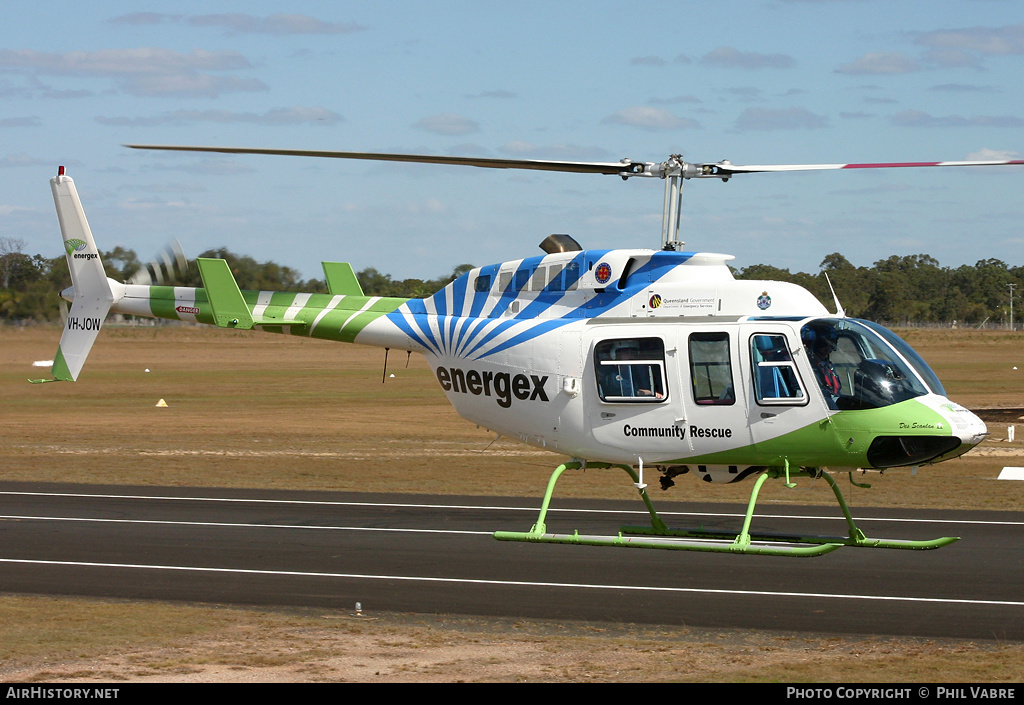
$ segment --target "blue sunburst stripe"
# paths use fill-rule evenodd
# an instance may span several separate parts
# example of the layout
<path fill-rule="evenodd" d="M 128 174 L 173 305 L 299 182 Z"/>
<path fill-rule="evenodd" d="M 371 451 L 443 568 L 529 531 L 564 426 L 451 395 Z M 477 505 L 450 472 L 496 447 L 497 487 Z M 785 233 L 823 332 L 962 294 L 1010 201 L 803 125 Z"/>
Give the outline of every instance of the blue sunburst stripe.
<path fill-rule="evenodd" d="M 436 354 L 441 354 L 432 340 L 425 340 L 419 336 L 416 330 L 409 323 L 406 315 L 398 312 L 391 313 L 393 314 L 388 314 L 387 318 L 414 341 L 425 349 L 430 350 Z M 411 316 L 414 322 L 421 318 L 427 318 L 422 314 L 418 315 L 414 314 Z"/>
<path fill-rule="evenodd" d="M 516 288 L 516 283 L 517 277 L 514 272 L 512 277 L 505 289 L 493 308 L 486 313 L 487 317 L 477 324 L 470 328 L 468 337 L 460 342 L 460 349 L 463 349 L 473 343 L 476 337 L 485 326 L 490 322 L 499 319 L 510 304 L 519 296 L 520 290 Z M 516 269 L 516 273 L 522 269 L 522 265 Z"/>
<path fill-rule="evenodd" d="M 487 333 L 470 349 L 465 352 L 465 358 L 472 358 L 476 352 L 502 334 L 514 327 L 522 327 L 525 321 L 518 321 L 514 319 L 505 319 Z M 487 352 L 489 355 L 492 351 Z M 529 338 L 524 338 L 522 341 Z"/>
<path fill-rule="evenodd" d="M 489 314 L 492 317 L 497 317 L 503 314 L 510 304 L 529 286 L 532 273 L 537 267 L 543 265 L 545 259 L 548 255 L 524 258 L 516 268 L 509 284 L 494 308 Z M 524 277 L 521 286 L 516 285 L 520 273 L 525 271 L 529 275 Z M 574 262 L 583 258 L 583 252 L 580 257 L 574 258 Z M 544 291 L 548 291 L 547 287 Z"/>
<path fill-rule="evenodd" d="M 545 333 L 549 332 L 572 322 L 572 319 L 545 319 L 537 322 L 527 330 L 520 333 L 512 337 L 481 355 L 476 359 L 482 359 L 525 342 Z"/>
<path fill-rule="evenodd" d="M 486 304 L 489 296 L 489 288 L 484 291 L 474 291 L 474 294 L 471 308 L 467 315 L 470 317 L 478 317 Z M 493 278 L 497 276 L 500 265 L 491 265 L 481 268 L 478 277 L 488 277 Z"/>
<path fill-rule="evenodd" d="M 440 347 L 435 335 L 431 328 L 430 324 L 431 314 L 413 315 L 413 322 L 430 344 L 430 348 L 439 353 Z"/>
<path fill-rule="evenodd" d="M 469 276 L 461 276 L 452 283 L 452 313 L 458 317 L 464 317 L 466 314 L 466 304 L 469 297 Z M 450 321 L 447 337 L 451 346 L 454 348 L 456 320 Z"/>
<path fill-rule="evenodd" d="M 468 317 L 464 317 L 456 324 L 456 336 L 452 348 L 456 353 L 461 347 L 465 336 L 472 323 L 476 319 Z"/>
<path fill-rule="evenodd" d="M 502 322 L 501 319 L 493 318 L 487 318 L 478 320 L 469 327 L 469 334 L 464 337 L 456 351 L 458 355 L 469 354 L 464 352 L 469 345 L 471 345 L 482 330 L 489 327 L 493 328 Z"/>
<path fill-rule="evenodd" d="M 508 285 L 490 311 L 484 311 L 490 291 L 470 291 L 470 277 L 466 273 L 442 291 L 427 299 L 412 300 L 388 317 L 415 341 L 436 354 L 450 354 L 460 357 L 487 357 L 525 342 L 577 319 L 599 317 L 658 281 L 676 266 L 690 258 L 692 253 L 657 252 L 652 254 L 644 264 L 630 274 L 626 289 L 619 289 L 620 279 L 609 282 L 604 292 L 557 318 L 539 318 L 546 312 L 563 301 L 567 294 L 565 290 L 581 277 L 588 257 L 595 262 L 605 255 L 604 251 L 582 252 L 563 268 L 566 277 L 575 270 L 575 277 L 564 283 L 562 289 L 553 292 L 551 283 L 511 319 L 501 317 L 528 284 L 530 278 L 525 278 L 520 287 L 516 285 L 519 271 L 531 271 L 543 263 L 545 256 L 524 259 L 518 264 Z M 491 265 L 478 271 L 478 276 L 497 276 L 501 265 Z"/>

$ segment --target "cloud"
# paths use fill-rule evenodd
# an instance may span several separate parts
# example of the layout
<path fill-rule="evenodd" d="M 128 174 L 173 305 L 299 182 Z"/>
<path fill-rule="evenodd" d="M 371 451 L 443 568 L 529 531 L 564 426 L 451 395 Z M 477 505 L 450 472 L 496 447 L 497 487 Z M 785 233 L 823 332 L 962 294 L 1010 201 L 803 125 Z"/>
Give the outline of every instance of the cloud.
<path fill-rule="evenodd" d="M 211 97 L 230 92 L 267 90 L 267 86 L 257 79 L 213 75 L 209 72 L 237 71 L 252 68 L 250 63 L 242 55 L 232 51 L 215 52 L 197 49 L 187 54 L 167 49 L 153 48 L 111 49 L 88 52 L 79 51 L 63 53 L 43 52 L 32 50 L 0 50 L 0 68 L 36 75 L 107 78 L 114 80 L 122 91 L 130 94 L 148 96 L 172 96 L 195 95 Z"/>
<path fill-rule="evenodd" d="M 170 21 L 177 21 L 181 19 L 182 15 L 170 15 L 152 12 L 138 12 L 111 18 L 108 22 L 113 25 L 122 25 L 133 26 L 152 25 L 159 24 Z"/>
<path fill-rule="evenodd" d="M 182 164 L 167 162 L 161 165 L 162 170 L 174 170 L 194 174 L 221 176 L 229 176 L 239 174 L 256 172 L 255 168 L 249 166 L 233 158 L 225 156 L 221 157 L 206 158 Z"/>
<path fill-rule="evenodd" d="M 648 102 L 658 105 L 667 105 L 680 103 L 697 104 L 702 102 L 697 96 L 690 94 L 685 95 L 681 94 L 668 98 L 651 98 Z"/>
<path fill-rule="evenodd" d="M 989 127 L 1018 128 L 1024 126 L 1024 118 L 1013 116 L 983 116 L 965 117 L 958 115 L 936 117 L 919 110 L 905 110 L 893 116 L 890 120 L 890 124 L 897 127 Z"/>
<path fill-rule="evenodd" d="M 498 151 L 512 158 L 564 161 L 597 162 L 610 161 L 612 158 L 610 153 L 599 147 L 589 147 L 567 143 L 561 143 L 550 145 L 537 145 L 524 141 L 513 141 L 505 144 Z"/>
<path fill-rule="evenodd" d="M 874 74 L 875 75 L 912 73 L 921 69 L 915 60 L 898 53 L 890 52 L 875 52 L 866 54 L 853 62 L 843 65 L 834 70 L 838 73 L 856 75 Z"/>
<path fill-rule="evenodd" d="M 225 93 L 265 91 L 269 89 L 262 81 L 230 76 L 224 77 L 192 72 L 150 76 L 131 76 L 120 80 L 119 84 L 124 91 L 133 95 L 145 97 L 217 97 Z"/>
<path fill-rule="evenodd" d="M 797 129 L 817 129 L 827 127 L 829 123 L 827 117 L 814 114 L 804 108 L 795 107 L 782 109 L 760 108 L 747 108 L 740 115 L 736 123 L 737 129 L 763 131 Z"/>
<path fill-rule="evenodd" d="M 363 31 L 368 28 L 352 22 L 327 22 L 301 14 L 276 14 L 265 17 L 260 17 L 239 13 L 226 13 L 222 14 L 189 16 L 186 22 L 193 26 L 213 26 L 223 28 L 232 34 L 270 34 L 274 35 L 315 34 L 347 34 Z"/>
<path fill-rule="evenodd" d="M 37 116 L 28 116 L 26 117 L 20 117 L 0 119 L 0 128 L 15 127 L 37 127 L 42 125 L 41 119 Z"/>
<path fill-rule="evenodd" d="M 999 91 L 991 86 L 984 86 L 969 84 L 959 84 L 949 83 L 932 86 L 927 90 L 935 91 L 959 93 L 992 93 Z"/>
<path fill-rule="evenodd" d="M 445 113 L 426 117 L 413 124 L 415 128 L 444 135 L 464 135 L 479 131 L 479 124 L 472 120 L 453 113 Z"/>
<path fill-rule="evenodd" d="M 741 52 L 734 48 L 722 46 L 703 56 L 700 60 L 702 64 L 722 68 L 757 69 L 765 68 L 782 69 L 795 68 L 796 62 L 793 57 L 783 54 L 763 54 L 752 52 Z"/>
<path fill-rule="evenodd" d="M 167 112 L 157 116 L 136 118 L 120 117 L 97 117 L 96 121 L 103 125 L 144 127 L 167 125 L 182 125 L 195 122 L 244 123 L 274 126 L 279 125 L 314 124 L 331 125 L 345 120 L 342 116 L 322 107 L 295 106 L 290 108 L 276 108 L 261 114 L 233 112 L 222 110 L 180 110 Z"/>
<path fill-rule="evenodd" d="M 52 165 L 52 161 L 45 160 L 22 153 L 16 154 L 7 154 L 0 158 L 0 168 L 16 168 L 30 166 Z"/>
<path fill-rule="evenodd" d="M 668 62 L 662 57 L 650 55 L 652 56 L 633 57 L 635 58 L 630 59 L 630 64 L 636 66 L 655 66 L 659 67 L 667 65 Z"/>
<path fill-rule="evenodd" d="M 976 27 L 960 29 L 937 30 L 920 34 L 914 40 L 915 44 L 939 50 L 959 50 L 994 56 L 1019 55 L 1024 54 L 1024 23 L 999 27 Z"/>
<path fill-rule="evenodd" d="M 701 126 L 694 120 L 677 116 L 666 109 L 648 106 L 635 106 L 618 111 L 603 119 L 601 123 L 625 125 L 651 131 L 682 129 L 697 129 Z"/>
<path fill-rule="evenodd" d="M 240 13 L 228 13 L 205 15 L 177 15 L 149 12 L 140 12 L 119 16 L 109 20 L 112 25 L 140 26 L 176 22 L 184 22 L 195 27 L 218 27 L 223 29 L 229 34 L 265 34 L 278 35 L 347 34 L 366 30 L 367 28 L 352 22 L 328 22 L 300 14 L 277 14 L 261 17 Z"/>
<path fill-rule="evenodd" d="M 965 160 L 970 161 L 1003 161 L 1020 159 L 1021 155 L 1019 152 L 1007 150 L 994 150 L 987 148 L 983 148 L 978 151 L 966 155 Z"/>
<path fill-rule="evenodd" d="M 251 68 L 251 64 L 240 54 L 231 51 L 215 52 L 196 49 L 187 55 L 173 50 L 156 48 L 139 48 L 135 49 L 108 49 L 89 52 L 77 51 L 64 53 L 42 52 L 31 50 L 0 50 L 0 68 L 19 69 L 31 69 L 51 74 L 119 76 L 152 73 L 168 73 L 186 70 L 234 70 Z"/>
<path fill-rule="evenodd" d="M 516 93 L 510 91 L 498 89 L 500 90 L 487 90 L 474 94 L 467 94 L 466 98 L 485 98 L 508 99 L 512 99 L 518 97 Z"/>

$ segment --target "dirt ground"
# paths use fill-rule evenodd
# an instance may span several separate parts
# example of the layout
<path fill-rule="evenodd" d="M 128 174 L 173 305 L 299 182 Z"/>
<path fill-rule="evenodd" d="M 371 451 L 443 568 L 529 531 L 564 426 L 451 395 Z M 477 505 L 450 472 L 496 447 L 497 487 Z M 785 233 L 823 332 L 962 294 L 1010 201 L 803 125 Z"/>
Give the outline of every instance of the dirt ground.
<path fill-rule="evenodd" d="M 560 456 L 501 439 L 457 417 L 421 358 L 391 353 L 385 371 L 383 351 L 268 334 L 187 327 L 105 328 L 78 383 L 31 385 L 24 380 L 49 374 L 32 362 L 52 359 L 60 333 L 56 328 L 0 328 L 1 479 L 127 485 L 249 487 L 538 497 Z M 114 682 L 121 680 L 228 682 L 363 681 L 678 681 L 807 680 L 937 680 L 936 664 L 965 669 L 965 680 L 1020 682 L 1021 646 L 799 635 L 662 630 L 624 625 L 563 625 L 407 615 L 284 614 L 201 606 L 137 604 L 6 596 L 0 602 L 0 681 Z M 890 506 L 1020 510 L 1024 505 L 1024 482 L 994 481 L 1003 465 L 1024 466 L 1023 420 L 1007 416 L 990 423 L 991 438 L 968 456 L 911 474 L 895 472 L 870 476 L 871 490 L 850 489 L 851 507 Z M 951 398 L 971 408 L 1024 408 L 1024 334 L 961 330 L 901 332 L 939 373 Z M 559 495 L 633 499 L 636 490 L 616 474 L 591 471 L 563 480 Z M 707 485 L 683 475 L 672 490 L 653 499 L 745 502 L 750 487 Z M 763 502 L 828 504 L 827 488 L 787 490 L 778 483 L 762 492 Z M 92 640 L 66 646 L 40 626 L 51 611 L 58 626 L 75 614 Z M 104 640 L 114 625 L 138 625 L 115 644 Z M 1007 426 L 1017 424 L 1018 441 L 1007 442 Z M 176 631 L 179 623 L 193 624 L 194 634 Z M 851 652 L 859 654 L 859 666 L 847 669 Z M 163 611 L 176 615 L 162 627 Z"/>
<path fill-rule="evenodd" d="M 1024 644 L 729 630 L 706 630 L 617 624 L 569 623 L 428 615 L 327 613 L 311 611 L 269 612 L 217 606 L 9 597 L 0 599 L 0 657 L 0 683 L 266 683 L 345 682 L 372 683 L 597 682 L 926 683 L 1019 683 L 1024 681 Z M 29 642 L 14 633 L 22 615 L 30 615 L 34 641 Z"/>

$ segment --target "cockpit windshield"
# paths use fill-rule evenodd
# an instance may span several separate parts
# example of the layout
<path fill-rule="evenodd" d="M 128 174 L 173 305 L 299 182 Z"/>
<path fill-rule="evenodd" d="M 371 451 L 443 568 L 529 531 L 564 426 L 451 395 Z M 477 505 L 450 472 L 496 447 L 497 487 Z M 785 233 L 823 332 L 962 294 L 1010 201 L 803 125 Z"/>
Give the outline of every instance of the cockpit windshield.
<path fill-rule="evenodd" d="M 886 406 L 930 393 L 945 394 L 937 378 L 920 356 L 896 335 L 879 325 L 857 319 L 815 319 L 802 327 L 801 338 L 815 374 L 830 407 L 839 410 L 866 409 Z"/>

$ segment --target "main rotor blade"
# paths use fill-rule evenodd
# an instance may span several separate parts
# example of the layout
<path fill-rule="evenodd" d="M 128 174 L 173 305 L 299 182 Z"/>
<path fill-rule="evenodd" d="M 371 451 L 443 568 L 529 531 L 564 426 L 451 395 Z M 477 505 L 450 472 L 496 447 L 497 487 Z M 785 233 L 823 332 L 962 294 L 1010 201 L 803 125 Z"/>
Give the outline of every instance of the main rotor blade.
<path fill-rule="evenodd" d="M 314 150 L 248 148 L 200 146 L 145 145 L 127 143 L 126 147 L 137 149 L 222 153 L 231 154 L 255 154 L 335 158 L 424 163 L 514 169 L 523 169 L 616 175 L 630 175 L 644 170 L 645 165 L 625 160 L 621 162 L 583 162 L 507 159 L 476 157 L 461 157 L 383 153 L 353 152 Z"/>
<path fill-rule="evenodd" d="M 914 167 L 1022 165 L 1024 160 L 999 160 L 826 164 L 735 165 L 726 160 L 714 163 L 687 163 L 678 155 L 672 155 L 664 162 L 639 162 L 624 158 L 619 162 L 584 162 L 406 154 L 287 149 L 199 146 L 126 144 L 128 148 L 153 150 L 318 157 L 471 166 L 489 168 L 520 169 L 617 175 L 625 179 L 635 176 L 648 177 L 716 178 L 726 180 L 737 174 L 745 173 L 853 169 L 901 168 Z"/>
<path fill-rule="evenodd" d="M 777 165 L 733 165 L 727 162 L 721 162 L 714 165 L 719 172 L 738 173 L 779 172 L 815 170 L 862 169 L 918 167 L 965 166 L 982 166 L 1019 165 L 1024 164 L 1024 160 L 978 160 L 972 161 L 913 162 L 842 164 Z"/>

